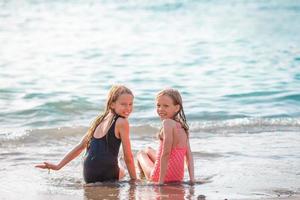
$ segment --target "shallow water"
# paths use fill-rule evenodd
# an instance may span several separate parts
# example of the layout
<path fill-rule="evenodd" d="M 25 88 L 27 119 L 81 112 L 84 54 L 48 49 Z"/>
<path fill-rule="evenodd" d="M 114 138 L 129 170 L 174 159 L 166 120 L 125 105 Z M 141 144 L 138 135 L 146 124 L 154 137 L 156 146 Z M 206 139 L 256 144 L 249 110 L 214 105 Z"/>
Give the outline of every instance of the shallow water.
<path fill-rule="evenodd" d="M 134 184 L 128 182 L 128 174 L 122 183 L 107 183 L 94 187 L 85 188 L 82 176 L 82 156 L 69 164 L 62 170 L 48 173 L 47 171 L 34 169 L 33 165 L 43 160 L 57 161 L 73 146 L 79 141 L 84 128 L 79 129 L 71 128 L 63 128 L 59 130 L 37 130 L 29 132 L 23 138 L 7 140 L 1 144 L 1 150 L 0 159 L 2 164 L 0 182 L 5 183 L 1 190 L 1 194 L 8 199 L 13 199 L 18 196 L 27 199 L 35 199 L 46 198 L 50 196 L 54 198 L 69 199 L 76 197 L 75 199 L 113 198 L 128 199 L 128 195 L 133 199 L 141 199 L 172 198 L 185 199 L 188 195 L 191 200 L 203 195 L 208 199 L 255 199 L 275 197 L 279 195 L 286 197 L 300 194 L 299 185 L 299 160 L 300 151 L 299 146 L 300 138 L 298 132 L 282 131 L 247 133 L 218 133 L 192 132 L 190 141 L 195 161 L 195 176 L 204 183 L 191 186 L 185 183 L 181 185 L 170 185 L 160 188 L 144 181 Z M 134 153 L 148 145 L 157 148 L 157 143 L 153 142 L 155 138 L 154 128 L 144 127 L 140 127 L 132 129 L 132 145 Z M 188 174 L 186 170 L 184 181 L 188 182 Z M 15 195 L 15 189 L 21 192 Z M 34 140 L 28 139 L 32 137 L 39 139 Z"/>
<path fill-rule="evenodd" d="M 0 199 L 48 199 L 52 198 L 71 199 L 119 198 L 127 199 L 128 195 L 134 198 L 185 198 L 196 199 L 202 194 L 208 199 L 254 199 L 284 197 L 299 195 L 300 175 L 300 106 L 300 37 L 300 2 L 291 0 L 283 1 L 242 0 L 173 1 L 91 1 L 16 1 L 0 1 L 0 169 Z M 184 184 L 157 189 L 147 183 L 130 184 L 126 181 L 116 185 L 107 185 L 91 188 L 83 188 L 81 158 L 75 160 L 59 172 L 50 173 L 32 168 L 35 163 L 45 160 L 58 161 L 82 136 L 95 116 L 102 111 L 108 90 L 115 82 L 127 85 L 135 94 L 134 111 L 130 117 L 132 145 L 134 153 L 148 145 L 156 148 L 155 133 L 160 125 L 155 112 L 154 97 L 158 91 L 168 86 L 177 88 L 183 96 L 185 112 L 191 127 L 191 144 L 195 159 L 196 178 L 209 179 L 207 183 L 191 186 Z M 179 196 L 169 197 L 172 193 Z"/>

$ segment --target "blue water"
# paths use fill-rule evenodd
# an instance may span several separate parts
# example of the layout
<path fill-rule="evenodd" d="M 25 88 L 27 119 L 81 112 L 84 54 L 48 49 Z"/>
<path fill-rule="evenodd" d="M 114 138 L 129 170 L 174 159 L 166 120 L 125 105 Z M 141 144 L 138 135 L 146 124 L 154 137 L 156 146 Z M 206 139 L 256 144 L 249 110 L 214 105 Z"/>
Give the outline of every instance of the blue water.
<path fill-rule="evenodd" d="M 49 139 L 51 148 L 55 151 L 56 145 L 55 139 L 71 135 L 73 141 L 77 141 L 97 114 L 103 110 L 109 88 L 115 83 L 124 84 L 131 88 L 135 96 L 134 111 L 130 117 L 130 123 L 133 128 L 134 152 L 145 146 L 145 133 L 152 132 L 160 126 L 155 111 L 155 93 L 166 87 L 175 87 L 181 92 L 184 102 L 184 109 L 191 127 L 191 142 L 197 156 L 196 167 L 203 169 L 209 175 L 218 174 L 213 184 L 227 184 L 227 179 L 222 179 L 229 171 L 224 168 L 213 171 L 204 169 L 222 165 L 223 157 L 233 159 L 237 166 L 243 165 L 250 160 L 252 164 L 261 161 L 261 157 L 252 160 L 252 155 L 261 154 L 261 145 L 267 143 L 268 152 L 266 156 L 275 167 L 278 159 L 272 152 L 282 155 L 281 165 L 273 168 L 266 177 L 270 178 L 268 188 L 283 188 L 289 191 L 300 191 L 298 187 L 300 160 L 296 155 L 300 153 L 299 145 L 300 119 L 300 1 L 292 0 L 198 0 L 110 1 L 84 1 L 80 0 L 68 1 L 26 0 L 20 2 L 16 0 L 8 1 L 2 0 L 0 5 L 0 146 L 7 152 L 11 153 L 14 144 L 30 145 L 32 141 L 42 147 L 45 142 L 38 138 Z M 239 144 L 253 140 L 253 149 L 247 149 Z M 13 163 L 3 154 L 0 158 L 9 166 Z M 276 173 L 276 168 L 281 169 L 278 178 L 271 179 Z M 65 151 L 61 149 L 52 159 L 59 157 Z M 285 173 L 289 167 L 289 163 L 293 163 L 292 172 Z M 280 185 L 282 179 L 286 180 L 286 189 Z M 38 156 L 30 150 L 25 149 L 28 154 Z M 241 169 L 239 177 L 247 177 Z M 204 155 L 208 155 L 213 161 L 207 161 Z M 197 171 L 196 175 L 202 176 L 203 171 Z M 230 141 L 236 141 L 233 148 Z M 215 157 L 219 152 L 222 158 Z M 254 178 L 252 182 L 262 181 Z M 270 170 L 261 166 L 263 171 Z M 226 144 L 228 137 L 232 137 Z"/>
<path fill-rule="evenodd" d="M 16 1 L 5 1 L 1 2 L 0 21 L 0 84 L 0 127 L 8 129 L 13 127 L 24 128 L 58 127 L 73 124 L 87 125 L 94 116 L 102 110 L 108 90 L 113 83 L 125 84 L 132 89 L 135 95 L 135 110 L 132 116 L 133 123 L 141 124 L 152 122 L 156 118 L 154 110 L 154 97 L 156 92 L 168 86 L 178 88 L 183 96 L 185 110 L 190 121 L 221 120 L 243 118 L 300 118 L 300 48 L 299 25 L 300 13 L 300 3 L 296 1 L 220 1 L 125 1 L 64 1 L 25 1 L 21 3 Z"/>

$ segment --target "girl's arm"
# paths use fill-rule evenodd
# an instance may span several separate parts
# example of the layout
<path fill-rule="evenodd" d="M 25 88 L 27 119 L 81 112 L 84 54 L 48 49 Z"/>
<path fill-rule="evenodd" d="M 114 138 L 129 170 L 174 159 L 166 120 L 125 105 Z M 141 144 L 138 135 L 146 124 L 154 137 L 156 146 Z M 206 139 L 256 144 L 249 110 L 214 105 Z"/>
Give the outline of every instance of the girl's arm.
<path fill-rule="evenodd" d="M 187 139 L 187 150 L 186 161 L 188 168 L 188 170 L 190 178 L 190 182 L 193 184 L 195 182 L 194 173 L 194 162 L 193 157 L 190 146 L 189 141 L 189 139 Z"/>
<path fill-rule="evenodd" d="M 124 155 L 124 159 L 131 179 L 136 179 L 136 172 L 135 168 L 133 155 L 132 153 L 130 140 L 129 135 L 129 125 L 128 120 L 121 118 L 119 118 L 116 125 L 117 129 L 119 132 L 122 143 L 123 151 Z"/>
<path fill-rule="evenodd" d="M 39 164 L 34 167 L 45 169 L 59 170 L 60 169 L 66 165 L 68 163 L 78 156 L 83 150 L 86 146 L 87 142 L 86 143 L 85 135 L 80 142 L 70 151 L 66 154 L 62 160 L 57 164 L 50 163 L 48 162 L 44 162 L 43 164 Z"/>
<path fill-rule="evenodd" d="M 172 147 L 173 141 L 173 127 L 174 123 L 172 120 L 168 119 L 163 121 L 163 148 L 161 156 L 160 168 L 159 183 L 159 184 L 163 184 L 167 170 L 168 162 Z"/>

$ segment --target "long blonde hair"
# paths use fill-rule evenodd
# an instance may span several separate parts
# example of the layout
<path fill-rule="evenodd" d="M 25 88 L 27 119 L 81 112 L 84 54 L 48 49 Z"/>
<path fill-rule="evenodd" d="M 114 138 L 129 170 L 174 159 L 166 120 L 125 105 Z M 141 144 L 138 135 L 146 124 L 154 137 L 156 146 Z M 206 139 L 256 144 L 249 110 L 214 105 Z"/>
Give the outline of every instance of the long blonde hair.
<path fill-rule="evenodd" d="M 182 98 L 178 90 L 172 88 L 169 88 L 162 90 L 156 94 L 156 99 L 162 96 L 166 95 L 170 97 L 173 101 L 174 105 L 179 105 L 179 111 L 173 116 L 173 120 L 177 121 L 181 124 L 187 135 L 188 137 L 189 133 L 189 126 L 187 122 L 183 107 L 183 103 Z"/>
<path fill-rule="evenodd" d="M 123 85 L 113 85 L 110 90 L 108 94 L 106 103 L 105 107 L 104 112 L 98 115 L 95 119 L 92 124 L 89 128 L 86 134 L 85 139 L 87 142 L 87 148 L 89 148 L 90 142 L 93 136 L 94 132 L 100 123 L 103 122 L 106 117 L 109 113 L 110 111 L 116 115 L 115 111 L 111 108 L 112 103 L 116 102 L 120 95 L 124 94 L 128 94 L 134 96 L 131 90 L 126 87 Z"/>

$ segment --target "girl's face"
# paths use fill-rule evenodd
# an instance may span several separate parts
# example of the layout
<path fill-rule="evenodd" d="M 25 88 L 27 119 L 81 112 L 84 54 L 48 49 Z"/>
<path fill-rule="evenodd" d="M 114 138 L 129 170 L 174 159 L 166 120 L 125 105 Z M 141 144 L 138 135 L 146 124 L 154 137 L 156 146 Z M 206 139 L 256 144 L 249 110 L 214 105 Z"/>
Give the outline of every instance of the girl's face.
<path fill-rule="evenodd" d="M 163 96 L 159 96 L 156 100 L 156 109 L 159 116 L 161 120 L 168 119 L 170 119 L 174 117 L 175 115 L 179 110 L 179 105 L 174 105 L 172 98 L 167 95 L 161 95 Z"/>
<path fill-rule="evenodd" d="M 117 98 L 116 102 L 113 102 L 111 106 L 111 110 L 112 108 L 116 113 L 117 114 L 123 117 L 127 118 L 131 113 L 133 109 L 133 96 L 129 94 L 122 94 Z"/>

